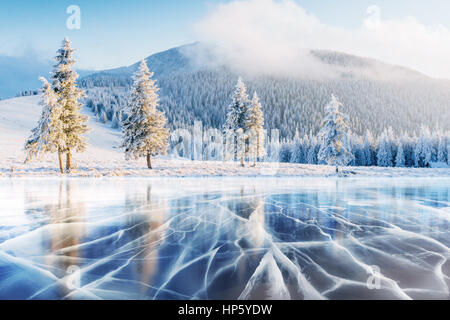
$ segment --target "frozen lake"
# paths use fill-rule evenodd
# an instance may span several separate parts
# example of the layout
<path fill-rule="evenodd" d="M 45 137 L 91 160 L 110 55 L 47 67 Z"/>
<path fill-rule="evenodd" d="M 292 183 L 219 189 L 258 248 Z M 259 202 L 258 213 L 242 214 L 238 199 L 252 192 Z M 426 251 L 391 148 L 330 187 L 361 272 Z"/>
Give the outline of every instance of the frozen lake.
<path fill-rule="evenodd" d="M 412 179 L 259 178 L 137 179 L 0 179 L 0 299 L 411 299 L 450 299 L 450 178 Z"/>

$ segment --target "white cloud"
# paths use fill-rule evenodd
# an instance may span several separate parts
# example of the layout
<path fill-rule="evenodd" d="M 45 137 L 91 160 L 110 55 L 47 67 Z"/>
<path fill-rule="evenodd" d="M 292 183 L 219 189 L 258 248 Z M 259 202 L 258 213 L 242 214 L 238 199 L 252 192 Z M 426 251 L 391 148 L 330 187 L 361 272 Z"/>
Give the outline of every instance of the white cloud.
<path fill-rule="evenodd" d="M 434 77 L 450 78 L 450 30 L 442 25 L 424 25 L 412 16 L 393 20 L 383 20 L 382 12 L 378 6 L 370 6 L 367 10 L 367 16 L 358 29 L 348 29 L 331 26 L 320 21 L 313 15 L 307 12 L 292 0 L 243 0 L 218 5 L 201 21 L 197 24 L 196 28 L 202 41 L 214 42 L 222 49 L 223 57 L 231 63 L 251 71 L 255 70 L 271 72 L 275 71 L 284 72 L 302 71 L 307 73 L 317 68 L 305 53 L 305 49 L 323 49 L 340 51 L 352 54 L 374 58 L 386 62 L 404 66 L 417 70 Z"/>

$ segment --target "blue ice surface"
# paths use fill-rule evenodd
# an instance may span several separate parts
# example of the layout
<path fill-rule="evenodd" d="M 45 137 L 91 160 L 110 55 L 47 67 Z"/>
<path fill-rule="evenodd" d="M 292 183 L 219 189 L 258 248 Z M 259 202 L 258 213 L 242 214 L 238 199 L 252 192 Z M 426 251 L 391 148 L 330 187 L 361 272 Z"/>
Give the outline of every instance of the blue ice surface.
<path fill-rule="evenodd" d="M 417 178 L 356 179 L 328 178 L 259 178 L 137 179 L 50 179 L 46 180 L 0 179 L 0 299 L 449 299 L 450 271 L 450 178 L 421 179 Z"/>

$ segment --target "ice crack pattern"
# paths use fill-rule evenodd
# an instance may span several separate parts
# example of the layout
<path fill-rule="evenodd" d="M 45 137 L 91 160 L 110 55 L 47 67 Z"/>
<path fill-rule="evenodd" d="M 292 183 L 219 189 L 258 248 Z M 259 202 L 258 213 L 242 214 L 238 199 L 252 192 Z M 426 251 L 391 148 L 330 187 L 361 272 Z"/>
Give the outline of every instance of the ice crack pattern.
<path fill-rule="evenodd" d="M 0 299 L 449 299 L 450 273 L 450 182 L 449 178 L 417 179 L 250 178 L 140 179 L 91 179 L 46 180 L 6 179 L 0 181 Z"/>

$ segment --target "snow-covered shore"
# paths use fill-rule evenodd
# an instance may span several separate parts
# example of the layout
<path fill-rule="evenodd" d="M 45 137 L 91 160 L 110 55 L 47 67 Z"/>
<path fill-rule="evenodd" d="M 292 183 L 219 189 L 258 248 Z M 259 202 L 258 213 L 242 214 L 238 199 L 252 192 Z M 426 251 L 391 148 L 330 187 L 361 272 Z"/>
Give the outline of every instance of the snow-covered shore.
<path fill-rule="evenodd" d="M 74 154 L 74 162 L 77 166 L 76 170 L 67 175 L 61 175 L 58 171 L 57 157 L 55 154 L 47 156 L 40 161 L 24 164 L 25 155 L 23 149 L 25 140 L 36 123 L 42 108 L 38 105 L 39 97 L 33 96 L 0 101 L 0 177 L 63 177 L 67 176 L 76 177 L 106 177 L 119 176 L 142 177 L 218 177 L 222 176 L 255 177 L 281 177 L 285 176 L 314 177 L 335 176 L 334 168 L 326 166 L 279 163 L 260 163 L 254 168 L 247 164 L 245 168 L 241 168 L 239 163 L 210 161 L 192 161 L 160 157 L 153 160 L 154 169 L 150 170 L 145 167 L 145 159 L 134 161 L 126 161 L 121 150 L 117 148 L 120 138 L 120 132 L 113 130 L 108 126 L 91 119 L 88 124 L 91 130 L 88 135 L 89 145 L 85 153 L 79 154 Z M 343 169 L 344 175 L 356 177 L 450 177 L 450 168 L 391 168 L 369 167 L 348 167 Z M 85 114 L 92 116 L 89 112 Z"/>
<path fill-rule="evenodd" d="M 260 163 L 254 168 L 247 165 L 244 169 L 237 163 L 232 162 L 175 160 L 159 158 L 153 161 L 154 170 L 147 169 L 143 160 L 137 161 L 126 161 L 122 159 L 111 158 L 107 161 L 88 159 L 88 157 L 80 156 L 74 158 L 78 167 L 69 174 L 59 174 L 57 167 L 56 159 L 31 163 L 26 165 L 18 161 L 2 161 L 0 167 L 0 177 L 107 177 L 121 176 L 138 177 L 219 177 L 223 176 L 238 177 L 317 177 L 336 176 L 333 167 L 315 165 Z M 450 177 L 450 169 L 399 168 L 358 167 L 344 167 L 340 176 L 359 177 Z"/>

